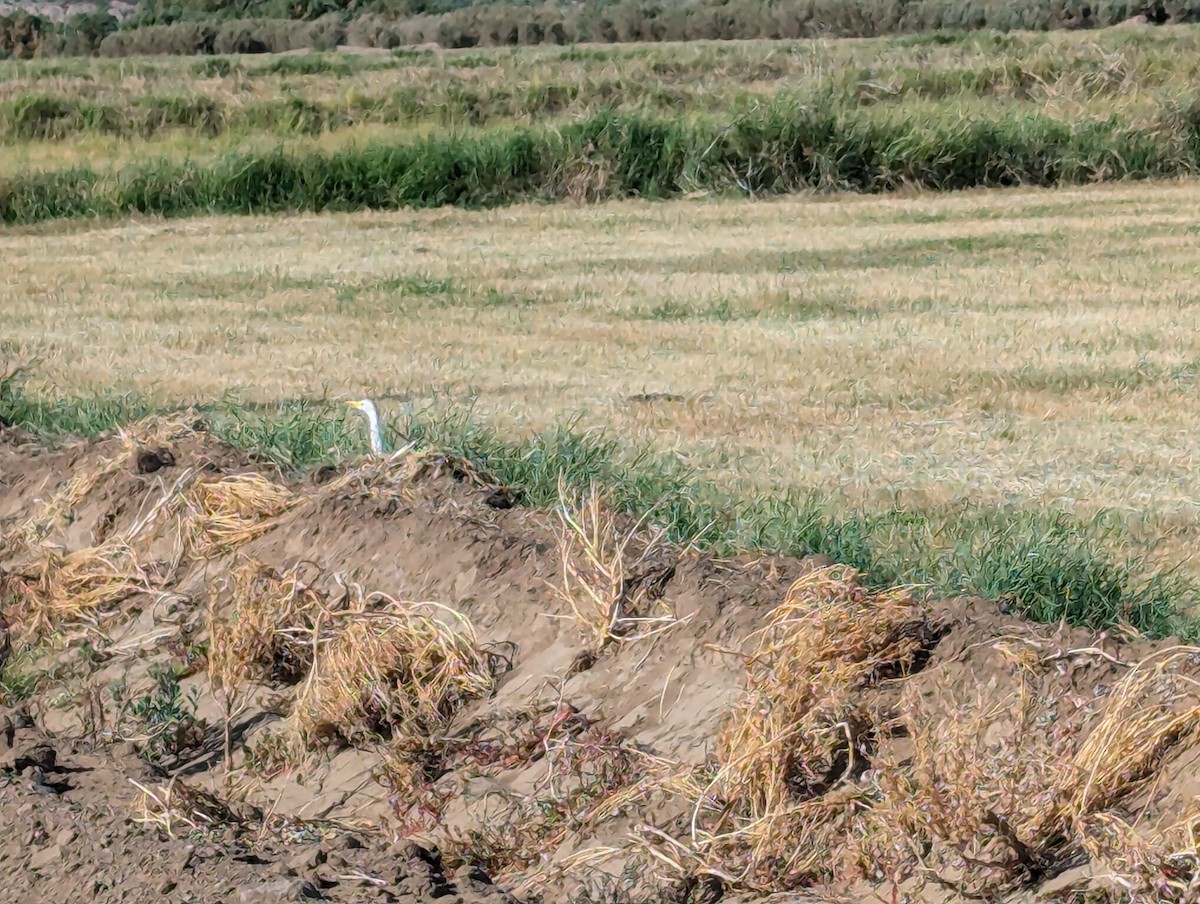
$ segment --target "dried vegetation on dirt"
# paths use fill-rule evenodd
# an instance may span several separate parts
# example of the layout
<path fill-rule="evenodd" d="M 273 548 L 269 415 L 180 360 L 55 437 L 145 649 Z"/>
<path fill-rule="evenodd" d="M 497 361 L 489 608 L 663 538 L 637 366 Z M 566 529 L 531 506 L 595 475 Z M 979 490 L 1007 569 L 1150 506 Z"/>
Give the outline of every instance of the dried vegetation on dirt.
<path fill-rule="evenodd" d="M 666 543 L 651 513 L 640 520 L 613 513 L 600 489 L 562 498 L 555 512 L 527 511 L 471 464 L 421 448 L 290 479 L 212 438 L 199 417 L 140 422 L 118 436 L 51 449 L 10 428 L 0 444 L 0 598 L 6 623 L 0 768 L 1 858 L 16 887 L 63 900 L 147 900 L 178 891 L 195 900 L 506 900 L 711 901 L 787 892 L 827 901 L 1195 901 L 1199 895 L 1196 737 L 1200 722 L 1200 651 L 1174 642 L 1028 623 L 980 600 L 929 600 L 907 589 L 869 590 L 851 568 L 830 561 L 719 557 Z"/>

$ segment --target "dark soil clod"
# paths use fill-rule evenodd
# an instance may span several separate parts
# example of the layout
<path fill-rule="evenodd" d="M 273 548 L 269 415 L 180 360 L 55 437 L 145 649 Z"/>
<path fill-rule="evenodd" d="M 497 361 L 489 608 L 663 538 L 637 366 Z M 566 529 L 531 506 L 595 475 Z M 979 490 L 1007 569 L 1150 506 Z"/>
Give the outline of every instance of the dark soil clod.
<path fill-rule="evenodd" d="M 165 468 L 174 466 L 176 462 L 173 453 L 164 447 L 159 447 L 154 449 L 142 449 L 136 454 L 135 471 L 139 474 L 150 474 Z"/>
<path fill-rule="evenodd" d="M 502 487 L 489 492 L 484 499 L 485 504 L 492 508 L 502 510 L 510 509 L 520 501 L 523 495 L 520 491 Z"/>

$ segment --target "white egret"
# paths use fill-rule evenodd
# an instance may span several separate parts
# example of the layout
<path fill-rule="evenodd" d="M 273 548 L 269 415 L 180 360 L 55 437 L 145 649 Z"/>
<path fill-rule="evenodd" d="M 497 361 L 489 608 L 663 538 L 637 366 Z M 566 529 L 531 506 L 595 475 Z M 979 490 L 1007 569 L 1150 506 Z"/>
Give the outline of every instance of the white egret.
<path fill-rule="evenodd" d="M 372 453 L 376 455 L 384 455 L 384 448 L 381 423 L 376 406 L 369 398 L 356 401 L 349 401 L 346 405 L 361 412 L 367 419 L 369 431 L 369 436 Z"/>

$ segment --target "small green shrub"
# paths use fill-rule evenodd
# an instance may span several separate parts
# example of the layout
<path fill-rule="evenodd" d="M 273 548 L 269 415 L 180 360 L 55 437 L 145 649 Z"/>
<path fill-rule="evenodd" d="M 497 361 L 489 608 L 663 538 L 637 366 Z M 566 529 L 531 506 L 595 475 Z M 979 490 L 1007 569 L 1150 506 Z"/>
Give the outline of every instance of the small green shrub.
<path fill-rule="evenodd" d="M 181 689 L 179 672 L 170 666 L 152 665 L 149 673 L 154 685 L 146 694 L 128 702 L 128 713 L 134 723 L 128 733 L 139 743 L 143 758 L 152 763 L 157 763 L 196 748 L 204 740 L 206 725 L 196 716 L 200 693 L 195 686 L 186 695 Z M 114 685 L 114 696 L 119 698 L 124 689 Z"/>

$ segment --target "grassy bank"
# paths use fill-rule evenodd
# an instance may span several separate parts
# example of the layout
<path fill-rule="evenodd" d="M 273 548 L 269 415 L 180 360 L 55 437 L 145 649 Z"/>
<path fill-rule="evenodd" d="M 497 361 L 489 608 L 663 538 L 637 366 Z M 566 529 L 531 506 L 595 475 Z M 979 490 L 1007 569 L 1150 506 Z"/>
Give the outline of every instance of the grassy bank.
<path fill-rule="evenodd" d="M 1163 111 L 1150 122 L 1127 121 L 1117 117 L 1062 119 L 1044 113 L 991 111 L 980 117 L 941 107 L 841 108 L 825 103 L 782 100 L 725 123 L 603 114 L 558 128 L 523 128 L 464 135 L 441 135 L 401 144 L 352 147 L 329 153 L 292 154 L 285 152 L 234 154 L 207 163 L 155 161 L 132 165 L 114 174 L 84 166 L 58 172 L 12 176 L 0 182 L 0 222 L 26 225 L 55 218 L 110 217 L 139 213 L 173 217 L 204 213 L 248 213 L 456 206 L 479 208 L 530 200 L 592 201 L 625 197 L 663 199 L 694 191 L 766 195 L 812 188 L 880 192 L 907 186 L 946 190 L 985 186 L 1078 184 L 1101 180 L 1181 176 L 1200 170 L 1199 106 L 1190 101 Z"/>
<path fill-rule="evenodd" d="M 1197 635 L 1195 620 L 1179 613 L 1195 611 L 1199 589 L 1177 574 L 1149 572 L 1141 561 L 1117 561 L 1104 547 L 1105 533 L 1114 529 L 1101 518 L 1085 524 L 1063 513 L 981 507 L 950 512 L 893 511 L 834 515 L 815 492 L 800 491 L 772 498 L 744 498 L 729 494 L 672 458 L 647 449 L 635 450 L 614 438 L 557 428 L 516 441 L 505 438 L 465 411 L 409 411 L 390 421 L 390 433 L 467 458 L 502 484 L 519 489 L 530 507 L 554 507 L 562 484 L 577 491 L 599 483 L 617 509 L 638 514 L 651 512 L 674 542 L 724 554 L 763 552 L 791 556 L 822 554 L 862 570 L 873 585 L 918 584 L 937 594 L 975 594 L 1005 602 L 1034 620 L 1099 628 L 1127 624 L 1152 636 Z M 216 435 L 288 471 L 299 472 L 364 451 L 364 436 L 336 405 L 319 401 L 285 403 L 252 409 L 229 401 L 200 408 Z M 47 398 L 25 393 L 20 376 L 0 381 L 0 423 L 30 430 L 46 438 L 105 435 L 159 410 L 132 395 L 81 399 Z"/>
<path fill-rule="evenodd" d="M 602 110 L 645 116 L 732 115 L 779 96 L 857 106 L 901 107 L 911 104 L 941 104 L 984 116 L 989 102 L 1013 110 L 1048 111 L 1062 118 L 1118 116 L 1141 119 L 1191 93 L 1200 73 L 1200 28 L 1186 27 L 1151 33 L 1115 31 L 1098 34 L 1005 35 L 986 33 L 939 41 L 924 38 L 585 48 L 472 51 L 454 53 L 406 52 L 381 57 L 334 54 L 288 57 L 42 61 L 0 63 L 0 142 L 63 141 L 94 135 L 145 138 L 179 132 L 206 137 L 259 130 L 284 138 L 369 125 L 425 125 L 451 128 L 591 117 Z"/>

